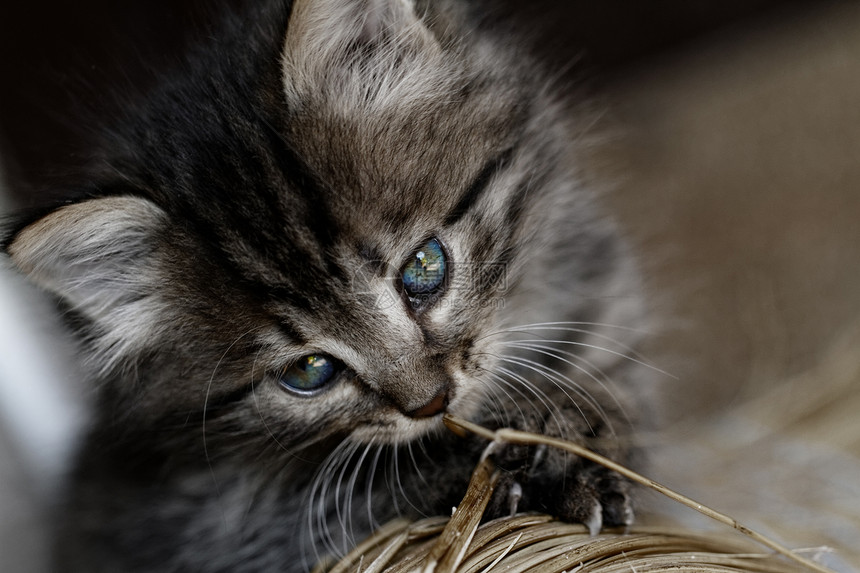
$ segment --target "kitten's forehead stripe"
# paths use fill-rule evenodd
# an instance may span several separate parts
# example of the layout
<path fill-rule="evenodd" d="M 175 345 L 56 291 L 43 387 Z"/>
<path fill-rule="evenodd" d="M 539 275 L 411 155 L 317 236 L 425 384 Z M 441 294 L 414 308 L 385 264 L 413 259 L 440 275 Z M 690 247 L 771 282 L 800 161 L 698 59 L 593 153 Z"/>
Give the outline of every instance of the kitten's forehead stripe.
<path fill-rule="evenodd" d="M 299 345 L 303 345 L 307 344 L 307 340 L 301 332 L 299 327 L 292 320 L 282 315 L 278 317 L 279 325 L 284 334 L 289 337 L 294 344 Z"/>
<path fill-rule="evenodd" d="M 482 170 L 443 221 L 445 226 L 451 226 L 458 222 L 478 201 L 488 188 L 491 180 L 495 175 L 507 167 L 515 150 L 513 147 L 507 149 L 498 156 L 486 164 Z"/>
<path fill-rule="evenodd" d="M 293 148 L 290 144 L 283 139 L 271 126 L 268 122 L 264 122 L 269 128 L 269 137 L 272 142 L 272 148 L 277 154 L 279 163 L 287 178 L 293 182 L 304 203 L 303 221 L 312 232 L 318 244 L 324 249 L 331 247 L 335 240 L 338 232 L 336 224 L 332 217 L 328 207 L 323 199 L 324 195 L 322 191 L 324 184 L 321 179 Z"/>
<path fill-rule="evenodd" d="M 519 223 L 528 207 L 528 200 L 532 194 L 538 192 L 542 188 L 548 177 L 546 173 L 538 173 L 530 176 L 518 183 L 516 187 L 510 196 L 505 208 L 505 220 L 509 223 L 508 228 L 509 237 L 518 227 Z"/>

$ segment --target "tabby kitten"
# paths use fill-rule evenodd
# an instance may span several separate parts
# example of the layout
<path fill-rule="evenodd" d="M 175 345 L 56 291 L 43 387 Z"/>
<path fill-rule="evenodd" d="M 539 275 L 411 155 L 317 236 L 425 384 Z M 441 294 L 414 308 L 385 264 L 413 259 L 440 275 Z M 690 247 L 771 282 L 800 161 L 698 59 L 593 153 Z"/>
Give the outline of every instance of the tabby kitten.
<path fill-rule="evenodd" d="M 227 10 L 220 30 L 144 96 L 123 103 L 123 114 L 106 121 L 89 166 L 74 186 L 74 199 L 41 216 L 22 219 L 8 234 L 5 247 L 16 267 L 57 299 L 79 339 L 85 369 L 97 398 L 97 410 L 58 513 L 56 568 L 61 571 L 306 571 L 321 554 L 341 552 L 393 514 L 448 513 L 460 498 L 484 442 L 452 436 L 441 425 L 444 411 L 496 427 L 507 425 L 573 438 L 626 463 L 632 455 L 626 439 L 643 375 L 631 359 L 628 332 L 608 325 L 638 326 L 641 315 L 635 273 L 615 228 L 600 214 L 577 172 L 584 124 L 527 58 L 477 24 L 466 5 L 440 0 L 265 0 L 239 12 Z M 547 511 L 591 526 L 628 524 L 633 520 L 627 483 L 605 470 L 555 452 L 508 446 L 494 455 L 506 471 L 490 512 L 505 514 L 520 495 L 518 509 Z"/>

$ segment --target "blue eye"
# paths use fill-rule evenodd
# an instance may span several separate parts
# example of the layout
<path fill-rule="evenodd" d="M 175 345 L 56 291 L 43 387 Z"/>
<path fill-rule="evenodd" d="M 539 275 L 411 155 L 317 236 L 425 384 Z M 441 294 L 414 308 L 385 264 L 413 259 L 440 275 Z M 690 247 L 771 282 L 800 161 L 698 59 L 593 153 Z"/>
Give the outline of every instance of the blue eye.
<path fill-rule="evenodd" d="M 338 370 L 334 360 L 323 355 L 308 355 L 300 359 L 295 363 L 281 372 L 279 376 L 279 383 L 290 389 L 307 392 L 320 389 L 333 379 Z"/>
<path fill-rule="evenodd" d="M 407 295 L 411 298 L 420 298 L 435 293 L 444 283 L 446 272 L 446 259 L 444 251 L 440 243 L 435 238 L 429 240 L 419 249 L 415 253 L 402 269 L 402 285 Z"/>

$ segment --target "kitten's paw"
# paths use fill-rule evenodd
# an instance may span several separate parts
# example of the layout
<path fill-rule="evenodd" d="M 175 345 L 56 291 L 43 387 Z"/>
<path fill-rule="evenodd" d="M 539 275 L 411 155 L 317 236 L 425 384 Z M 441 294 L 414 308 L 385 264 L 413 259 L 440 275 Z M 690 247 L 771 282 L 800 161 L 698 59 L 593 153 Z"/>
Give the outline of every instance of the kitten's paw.
<path fill-rule="evenodd" d="M 586 524 L 592 534 L 597 534 L 603 527 L 628 526 L 633 523 L 634 515 L 630 484 L 626 479 L 603 467 L 566 452 L 544 446 L 532 447 L 513 444 L 497 444 L 492 450 L 492 457 L 502 472 L 495 494 L 488 509 L 488 516 L 501 517 L 517 511 L 538 511 L 556 516 L 567 521 Z"/>
<path fill-rule="evenodd" d="M 603 527 L 630 526 L 634 520 L 634 514 L 629 482 L 605 468 L 592 465 L 582 465 L 576 474 L 572 476 L 572 482 L 555 489 L 556 495 L 560 496 L 555 507 L 552 498 L 543 498 L 543 503 L 551 512 L 566 520 L 585 524 L 592 535 L 596 535 Z"/>

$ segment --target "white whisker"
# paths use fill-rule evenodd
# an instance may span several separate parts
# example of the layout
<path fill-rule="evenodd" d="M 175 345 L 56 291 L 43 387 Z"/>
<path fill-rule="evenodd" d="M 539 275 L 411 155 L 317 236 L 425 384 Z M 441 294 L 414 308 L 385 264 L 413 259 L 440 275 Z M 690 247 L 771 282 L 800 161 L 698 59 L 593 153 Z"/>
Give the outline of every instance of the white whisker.
<path fill-rule="evenodd" d="M 403 483 L 401 477 L 399 461 L 400 455 L 399 446 L 394 446 L 394 466 L 396 483 L 398 489 L 402 495 L 405 502 L 422 517 L 427 517 L 425 513 L 412 502 L 406 490 L 403 486 Z"/>
<path fill-rule="evenodd" d="M 347 497 L 346 502 L 348 530 L 344 532 L 344 536 L 348 539 L 350 545 L 355 545 L 354 524 L 352 514 L 354 492 L 357 478 L 368 453 L 375 443 L 371 440 L 365 447 L 353 471 L 347 486 Z"/>
<path fill-rule="evenodd" d="M 581 347 L 595 350 L 607 353 L 637 364 L 664 375 L 672 377 L 672 375 L 656 367 L 634 357 L 615 350 L 597 345 L 577 341 L 563 340 L 535 339 L 527 339 L 525 340 L 518 340 L 515 342 L 524 343 L 542 343 L 551 342 L 558 344 Z"/>
<path fill-rule="evenodd" d="M 305 506 L 308 512 L 308 532 L 311 536 L 311 542 L 317 562 L 321 557 L 318 542 L 322 544 L 324 552 L 333 555 L 338 555 L 340 551 L 330 531 L 327 507 L 329 492 L 333 476 L 337 467 L 344 463 L 344 458 L 350 457 L 355 450 L 356 446 L 347 440 L 339 443 L 327 457 L 314 475 Z"/>
<path fill-rule="evenodd" d="M 534 361 L 518 357 L 511 356 L 503 358 L 504 361 L 514 364 L 532 371 L 549 381 L 562 391 L 572 404 L 574 404 L 591 432 L 594 433 L 593 427 L 577 401 L 567 393 L 567 389 L 572 390 L 575 394 L 581 398 L 590 406 L 599 412 L 601 416 L 610 427 L 610 431 L 614 436 L 614 431 L 611 426 L 611 422 L 607 417 L 604 411 L 597 401 L 583 388 L 568 377 L 562 375 L 556 371 L 544 365 Z M 564 385 L 563 380 L 569 383 Z"/>
<path fill-rule="evenodd" d="M 519 329 L 553 327 L 584 327 L 589 326 L 622 330 L 642 335 L 646 335 L 650 334 L 649 332 L 638 328 L 614 324 L 589 321 L 553 321 L 549 322 L 530 323 L 519 325 L 513 328 Z"/>
<path fill-rule="evenodd" d="M 390 498 L 393 504 L 395 515 L 399 516 L 402 515 L 400 505 L 397 499 L 397 493 L 394 488 L 393 482 L 394 466 L 395 461 L 391 459 L 391 455 L 396 458 L 395 446 L 389 446 L 386 450 L 386 469 L 384 473 L 386 488 L 390 495 Z"/>
<path fill-rule="evenodd" d="M 432 462 L 433 460 L 425 446 L 423 438 L 417 441 L 417 444 L 422 453 L 425 458 Z"/>
<path fill-rule="evenodd" d="M 509 414 L 503 409 L 500 398 L 494 393 L 490 393 L 487 395 L 488 401 L 487 405 L 492 411 L 493 419 L 494 419 L 504 426 L 510 426 L 510 422 L 511 422 Z"/>
<path fill-rule="evenodd" d="M 347 538 L 349 509 L 344 507 L 341 501 L 341 496 L 343 489 L 343 481 L 349 466 L 351 460 L 359 448 L 359 444 L 354 443 L 350 443 L 351 445 L 348 451 L 348 455 L 344 456 L 335 486 L 334 494 L 335 514 L 341 530 L 344 554 L 348 551 Z"/>
<path fill-rule="evenodd" d="M 513 326 L 497 330 L 477 338 L 476 341 L 485 339 L 491 337 L 507 334 L 529 332 L 539 330 L 554 330 L 567 331 L 598 336 L 621 346 L 625 346 L 622 343 L 606 335 L 587 328 L 586 327 L 606 328 L 620 330 L 636 334 L 640 336 L 649 334 L 647 332 L 636 328 L 597 322 L 575 321 L 571 321 L 565 322 L 559 321 L 555 322 L 529 323 Z"/>
<path fill-rule="evenodd" d="M 548 395 L 538 387 L 527 379 L 514 371 L 504 367 L 498 369 L 503 373 L 518 381 L 535 396 L 544 408 L 544 411 L 549 414 L 561 435 L 563 435 L 563 430 L 564 426 L 560 423 L 559 416 L 560 413 L 557 406 L 553 404 Z M 505 357 L 501 357 L 502 361 L 516 363 Z"/>
<path fill-rule="evenodd" d="M 617 390 L 610 387 L 612 383 L 611 379 L 600 369 L 595 365 L 586 359 L 573 353 L 542 345 L 525 343 L 509 343 L 510 346 L 526 349 L 558 360 L 569 365 L 585 375 L 598 384 L 613 401 L 628 423 L 632 422 L 623 404 L 617 399 Z M 596 376 L 590 371 L 582 366 L 564 358 L 565 355 L 582 362 L 601 376 L 602 380 Z M 574 391 L 582 386 L 565 376 L 565 380 L 569 383 L 575 385 Z M 593 405 L 597 405 L 596 401 Z"/>
<path fill-rule="evenodd" d="M 504 393 L 504 397 L 512 404 L 517 405 L 517 401 L 506 391 L 502 388 L 496 385 L 488 386 L 489 393 L 487 394 L 499 410 L 497 420 L 505 425 L 510 425 L 510 417 L 507 412 L 507 409 L 502 406 L 502 397 L 497 395 L 496 391 L 500 391 Z M 492 379 L 498 382 L 500 378 L 497 373 L 482 367 L 478 366 L 479 371 Z M 500 358 L 497 354 L 488 352 L 480 352 L 475 355 L 490 356 L 498 361 Z M 517 391 L 522 397 L 528 401 L 529 399 L 519 391 Z M 520 417 L 525 415 L 520 409 Z M 504 416 L 504 420 L 500 419 Z"/>
<path fill-rule="evenodd" d="M 426 486 L 430 487 L 431 485 L 426 479 L 417 462 L 413 449 L 413 443 L 408 441 L 407 445 L 409 456 L 416 473 L 419 478 Z M 421 442 L 423 438 L 419 438 L 417 442 Z"/>
<path fill-rule="evenodd" d="M 286 452 L 290 455 L 294 455 L 295 449 L 292 451 L 280 442 L 268 424 L 261 410 L 254 378 L 254 373 L 256 370 L 257 361 L 262 350 L 261 348 L 255 355 L 251 370 L 251 378 L 250 382 L 251 388 L 251 392 L 254 402 L 255 409 L 267 433 L 282 451 Z"/>
<path fill-rule="evenodd" d="M 513 404 L 518 409 L 521 420 L 526 418 L 526 417 L 519 404 L 519 402 L 504 388 L 507 387 L 519 394 L 522 398 L 528 402 L 531 400 L 521 392 L 518 388 L 507 381 L 499 375 L 493 372 L 486 372 L 490 377 L 497 382 L 501 383 L 504 386 L 495 386 L 494 389 L 501 391 L 505 396 L 509 403 Z M 505 412 L 504 420 L 497 420 L 501 423 L 503 423 L 507 426 L 510 426 L 510 417 L 507 413 L 505 408 L 502 407 L 500 411 Z"/>
<path fill-rule="evenodd" d="M 384 445 L 377 445 L 376 453 L 373 459 L 368 476 L 366 489 L 367 505 L 367 514 L 369 526 L 371 530 L 377 529 L 378 525 L 373 517 L 372 508 L 372 495 L 374 479 L 381 455 L 385 447 Z"/>
<path fill-rule="evenodd" d="M 207 382 L 202 413 L 202 421 L 201 426 L 203 450 L 204 454 L 215 489 L 216 498 L 220 500 L 222 495 L 219 483 L 212 463 L 207 440 L 206 425 L 209 400 L 216 374 L 220 366 L 232 348 L 243 338 L 252 332 L 257 329 L 250 329 L 237 336 L 224 351 L 215 365 Z M 221 507 L 222 514 L 222 518 L 225 530 L 229 529 L 226 515 Z"/>

